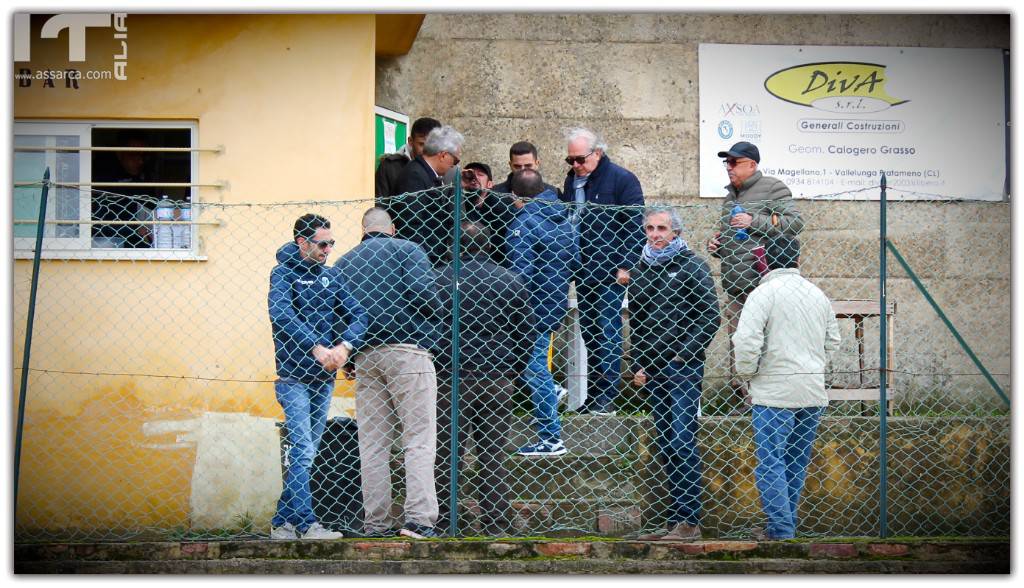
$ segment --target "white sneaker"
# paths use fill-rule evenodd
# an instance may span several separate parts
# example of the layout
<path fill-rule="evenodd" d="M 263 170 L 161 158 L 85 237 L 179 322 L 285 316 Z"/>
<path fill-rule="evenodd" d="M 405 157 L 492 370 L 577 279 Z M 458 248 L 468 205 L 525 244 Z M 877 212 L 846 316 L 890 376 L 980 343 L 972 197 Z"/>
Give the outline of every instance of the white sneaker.
<path fill-rule="evenodd" d="M 301 535 L 301 539 L 306 540 L 329 540 L 340 539 L 344 537 L 343 533 L 330 530 L 322 526 L 319 522 L 315 522 Z"/>
<path fill-rule="evenodd" d="M 296 528 L 290 523 L 285 523 L 284 525 L 277 527 L 272 527 L 270 534 L 270 540 L 295 540 L 299 538 Z"/>

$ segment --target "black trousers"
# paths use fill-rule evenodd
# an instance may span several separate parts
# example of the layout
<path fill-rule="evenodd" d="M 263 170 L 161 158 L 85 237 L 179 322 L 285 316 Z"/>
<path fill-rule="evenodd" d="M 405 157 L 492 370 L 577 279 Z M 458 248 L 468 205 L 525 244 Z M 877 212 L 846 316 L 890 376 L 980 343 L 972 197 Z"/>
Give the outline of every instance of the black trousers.
<path fill-rule="evenodd" d="M 464 469 L 465 448 L 471 435 L 473 442 L 481 511 L 481 521 L 487 530 L 508 530 L 510 513 L 508 476 L 504 463 L 508 456 L 506 448 L 511 429 L 512 395 L 515 389 L 514 379 L 508 374 L 491 374 L 476 376 L 461 376 L 459 389 L 458 450 L 460 464 L 459 497 L 466 496 Z M 439 508 L 438 529 L 446 532 L 450 523 L 451 442 L 452 436 L 451 403 L 451 373 L 438 373 L 437 452 L 435 478 Z M 460 520 L 460 532 L 467 528 Z"/>

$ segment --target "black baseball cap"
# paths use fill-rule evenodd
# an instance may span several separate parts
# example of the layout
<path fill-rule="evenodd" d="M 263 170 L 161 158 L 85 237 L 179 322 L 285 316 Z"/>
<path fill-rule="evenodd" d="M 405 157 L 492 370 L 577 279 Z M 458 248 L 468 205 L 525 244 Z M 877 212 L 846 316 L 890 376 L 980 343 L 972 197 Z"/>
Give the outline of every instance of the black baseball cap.
<path fill-rule="evenodd" d="M 488 180 L 493 180 L 491 169 L 488 165 L 480 162 L 472 162 L 465 165 L 464 168 L 465 170 L 476 169 L 483 172 L 487 176 Z"/>
<path fill-rule="evenodd" d="M 759 151 L 756 145 L 744 141 L 735 143 L 728 151 L 722 151 L 718 152 L 718 157 L 723 158 L 731 157 L 740 158 L 748 158 L 758 163 L 760 159 Z"/>

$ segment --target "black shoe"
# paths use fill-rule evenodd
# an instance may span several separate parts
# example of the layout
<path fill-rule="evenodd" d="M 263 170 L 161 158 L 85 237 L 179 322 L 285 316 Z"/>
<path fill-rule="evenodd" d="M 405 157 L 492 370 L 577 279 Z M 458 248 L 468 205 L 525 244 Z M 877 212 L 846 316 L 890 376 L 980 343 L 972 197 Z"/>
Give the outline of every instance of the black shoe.
<path fill-rule="evenodd" d="M 399 535 L 415 539 L 437 538 L 442 536 L 434 527 L 408 522 L 399 531 Z"/>
<path fill-rule="evenodd" d="M 398 536 L 399 530 L 395 528 L 390 529 L 369 531 L 361 533 L 357 535 L 349 535 L 351 536 L 355 536 L 359 538 L 393 538 Z"/>

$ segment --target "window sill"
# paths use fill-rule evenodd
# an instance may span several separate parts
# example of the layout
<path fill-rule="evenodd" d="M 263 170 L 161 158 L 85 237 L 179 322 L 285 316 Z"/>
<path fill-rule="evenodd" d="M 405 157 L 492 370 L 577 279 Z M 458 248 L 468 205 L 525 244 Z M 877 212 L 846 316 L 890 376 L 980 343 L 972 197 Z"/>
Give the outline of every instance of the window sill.
<path fill-rule="evenodd" d="M 178 261 L 201 262 L 208 261 L 208 257 L 193 250 L 113 250 L 109 249 L 83 250 L 44 250 L 40 257 L 49 260 L 82 260 L 105 261 Z M 34 258 L 34 250 L 14 250 L 14 260 L 30 260 Z"/>

